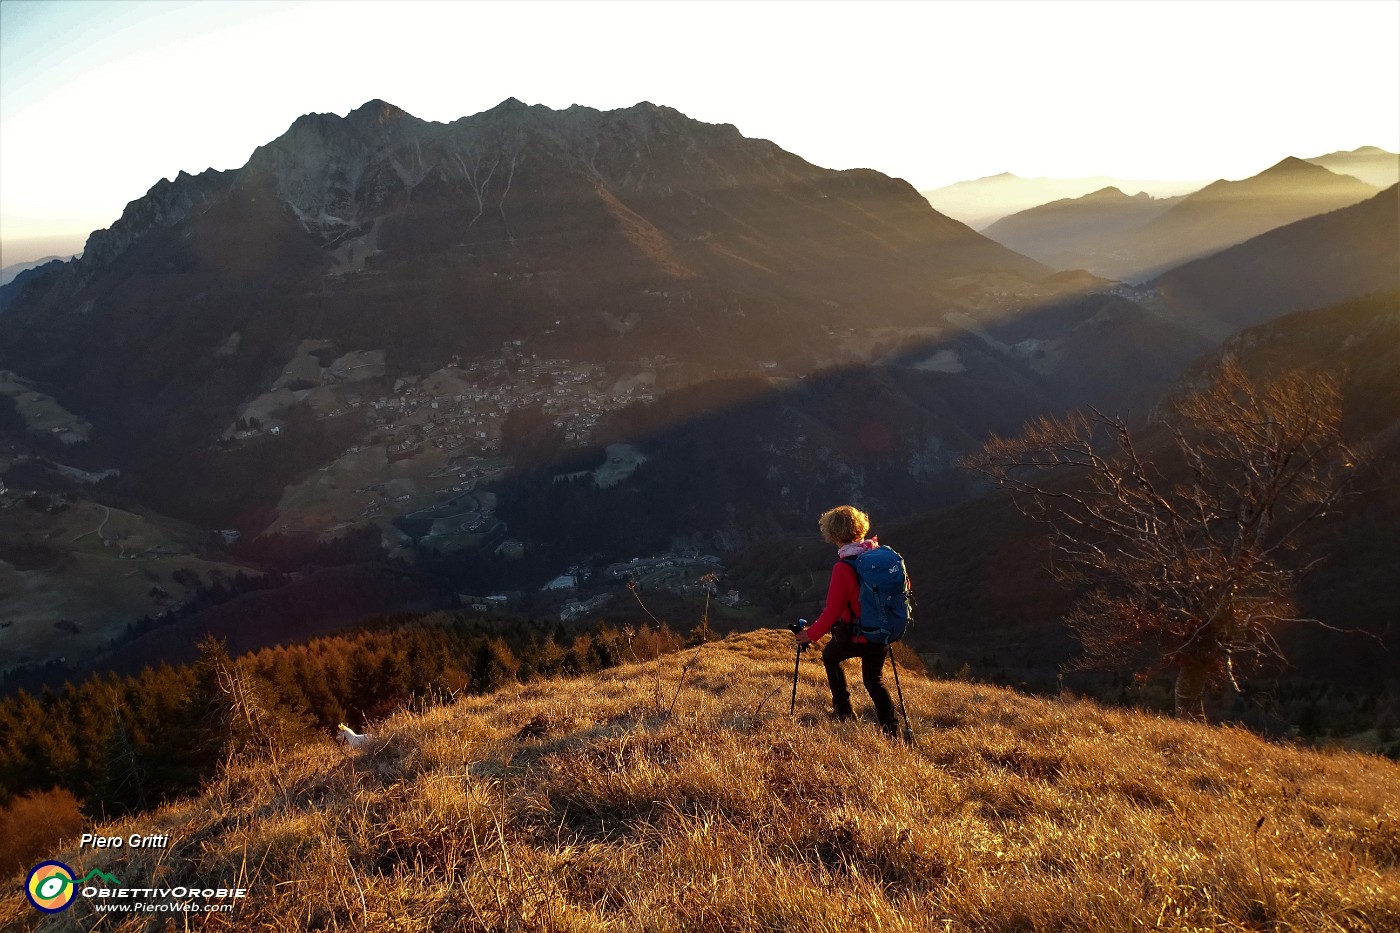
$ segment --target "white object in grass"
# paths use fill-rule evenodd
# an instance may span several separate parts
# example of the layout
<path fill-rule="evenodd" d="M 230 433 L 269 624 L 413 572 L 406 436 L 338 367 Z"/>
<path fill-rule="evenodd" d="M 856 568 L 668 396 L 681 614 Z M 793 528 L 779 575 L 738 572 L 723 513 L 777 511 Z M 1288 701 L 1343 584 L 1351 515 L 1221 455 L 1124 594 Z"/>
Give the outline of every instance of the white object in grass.
<path fill-rule="evenodd" d="M 367 733 L 363 734 L 358 734 L 352 730 L 349 726 L 344 723 L 339 723 L 338 728 L 339 732 L 350 748 L 359 749 L 367 746 L 375 740 L 375 735 Z"/>

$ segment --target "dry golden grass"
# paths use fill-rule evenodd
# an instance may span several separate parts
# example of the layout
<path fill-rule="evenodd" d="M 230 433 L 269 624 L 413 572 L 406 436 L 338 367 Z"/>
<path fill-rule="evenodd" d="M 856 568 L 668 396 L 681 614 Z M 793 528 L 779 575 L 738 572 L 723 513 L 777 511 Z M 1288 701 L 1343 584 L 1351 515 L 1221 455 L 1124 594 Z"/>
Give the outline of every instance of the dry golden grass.
<path fill-rule="evenodd" d="M 831 725 L 822 715 L 829 702 L 821 667 L 810 654 L 803 663 L 796 721 L 787 716 L 793 654 L 787 632 L 747 634 L 590 678 L 533 684 L 378 723 L 379 749 L 354 756 L 328 745 L 285 754 L 280 768 L 240 765 L 198 797 L 101 832 L 170 832 L 170 851 L 54 854 L 81 871 L 104 867 L 127 883 L 241 883 L 251 894 L 234 914 L 100 921 L 102 930 L 198 929 L 230 930 L 531 931 L 1193 930 L 1400 930 L 1400 766 L 1355 753 L 1319 753 L 1270 744 L 1250 734 L 1066 701 L 1033 699 L 993 687 L 902 677 L 919 741 L 914 748 L 888 742 L 870 722 Z M 100 920 L 85 900 L 45 923 L 22 898 L 9 893 L 0 908 L 5 929 L 91 930 Z"/>

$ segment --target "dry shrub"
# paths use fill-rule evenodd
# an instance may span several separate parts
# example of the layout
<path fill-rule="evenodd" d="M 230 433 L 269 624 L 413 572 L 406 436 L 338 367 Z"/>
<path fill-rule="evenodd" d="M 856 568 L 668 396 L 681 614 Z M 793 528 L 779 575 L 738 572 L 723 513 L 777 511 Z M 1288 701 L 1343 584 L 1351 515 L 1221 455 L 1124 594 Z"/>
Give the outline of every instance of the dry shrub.
<path fill-rule="evenodd" d="M 64 840 L 76 838 L 82 831 L 84 823 L 78 800 L 66 789 L 55 788 L 47 791 L 33 791 L 13 799 L 0 813 L 0 876 L 7 876 L 29 868 L 34 864 L 47 858 Z"/>

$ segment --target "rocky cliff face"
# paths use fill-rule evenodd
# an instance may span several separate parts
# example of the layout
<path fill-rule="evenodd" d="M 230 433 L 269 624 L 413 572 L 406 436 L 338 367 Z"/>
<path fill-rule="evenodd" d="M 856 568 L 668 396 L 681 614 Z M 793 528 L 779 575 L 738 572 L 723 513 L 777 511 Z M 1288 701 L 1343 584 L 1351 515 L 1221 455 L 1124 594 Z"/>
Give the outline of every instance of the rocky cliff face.
<path fill-rule="evenodd" d="M 424 160 L 424 142 L 431 148 L 438 128 L 381 101 L 372 101 L 343 119 L 330 114 L 308 114 L 298 119 L 282 137 L 256 150 L 244 171 L 250 178 L 268 178 L 279 199 L 294 213 L 307 231 L 320 237 L 323 242 L 335 243 L 392 207 L 403 192 L 412 190 L 422 179 L 429 167 Z"/>
<path fill-rule="evenodd" d="M 82 261 L 30 286 L 6 316 L 12 342 L 0 355 L 55 381 L 80 358 L 140 352 L 155 330 L 185 329 L 189 339 L 223 346 L 229 337 L 261 332 L 278 351 L 310 337 L 339 341 L 348 350 L 399 346 L 403 366 L 426 354 L 474 353 L 481 339 L 522 338 L 555 321 L 557 338 L 575 350 L 624 336 L 652 352 L 694 348 L 697 328 L 714 353 L 858 319 L 862 325 L 917 324 L 942 302 L 973 306 L 1041 279 L 1047 270 L 934 212 L 908 184 L 870 171 L 831 172 L 726 125 L 708 125 L 648 102 L 610 113 L 577 106 L 559 112 L 514 101 L 448 124 L 429 123 L 376 100 L 343 117 L 312 113 L 256 152 L 243 169 L 163 180 L 130 206 L 112 229 L 93 233 Z M 197 326 L 172 308 L 204 305 Z M 966 276 L 1012 276 L 984 288 Z"/>
<path fill-rule="evenodd" d="M 577 106 L 559 112 L 513 100 L 447 124 L 426 122 L 378 100 L 345 115 L 307 114 L 238 169 L 164 181 L 131 205 L 113 229 L 94 234 L 85 258 L 26 284 L 0 322 L 0 364 L 37 381 L 94 425 L 94 441 L 134 488 L 164 490 L 183 482 L 185 503 L 202 494 L 195 477 L 211 475 L 204 458 L 249 404 L 287 381 L 285 369 L 305 345 L 329 359 L 374 354 L 386 380 L 430 374 L 455 361 L 498 359 L 506 342 L 519 359 L 567 360 L 648 373 L 663 364 L 672 386 L 738 372 L 786 378 L 908 351 L 911 341 L 984 342 L 982 327 L 1029 312 L 1041 301 L 1077 296 L 1093 284 L 1059 276 L 934 211 L 908 183 L 869 170 L 829 171 L 726 125 L 705 124 L 650 102 L 610 113 Z M 962 411 L 1038 410 L 1062 394 L 1042 381 L 1056 360 L 1036 359 L 988 337 L 995 362 L 983 370 L 958 361 Z M 352 445 L 305 410 L 306 424 L 290 433 L 304 447 L 276 458 L 277 485 Z M 1095 313 L 1086 307 L 1054 315 L 1055 328 L 1072 328 Z M 941 411 L 929 423 L 935 434 L 956 420 Z"/>
<path fill-rule="evenodd" d="M 510 99 L 490 110 L 446 124 L 425 122 L 383 101 L 372 101 L 344 117 L 314 113 L 299 118 L 284 135 L 256 150 L 246 167 L 236 172 L 210 172 L 158 183 L 145 197 L 133 202 L 113 229 L 94 233 L 86 268 L 105 266 L 144 233 L 178 223 L 219 195 L 246 196 L 266 185 L 306 231 L 328 248 L 370 231 L 377 220 L 429 206 L 454 213 L 458 225 L 441 231 L 439 246 L 484 240 L 483 233 L 509 228 L 513 215 L 525 224 L 567 225 L 559 209 L 570 201 L 607 200 L 597 188 L 616 196 L 677 200 L 663 226 L 648 213 L 648 222 L 665 227 L 686 218 L 683 234 L 697 239 L 715 235 L 741 217 L 725 216 L 711 196 L 779 189 L 787 203 L 835 219 L 831 199 L 879 197 L 898 204 L 900 216 L 876 215 L 870 235 L 899 233 L 895 246 L 934 242 L 985 254 L 984 265 L 1035 277 L 1042 271 L 927 209 L 908 184 L 870 171 L 838 172 L 818 168 L 766 141 L 744 138 L 733 126 L 701 124 L 670 108 L 644 103 L 611 113 L 578 106 L 560 112 Z M 549 218 L 531 216 L 547 206 Z"/>
<path fill-rule="evenodd" d="M 155 184 L 145 196 L 129 203 L 120 218 L 111 228 L 95 231 L 89 237 L 78 266 L 87 275 L 98 274 L 139 239 L 154 230 L 174 227 L 228 191 L 237 174 L 210 169 L 196 176 L 181 171 L 174 181 L 163 179 Z"/>

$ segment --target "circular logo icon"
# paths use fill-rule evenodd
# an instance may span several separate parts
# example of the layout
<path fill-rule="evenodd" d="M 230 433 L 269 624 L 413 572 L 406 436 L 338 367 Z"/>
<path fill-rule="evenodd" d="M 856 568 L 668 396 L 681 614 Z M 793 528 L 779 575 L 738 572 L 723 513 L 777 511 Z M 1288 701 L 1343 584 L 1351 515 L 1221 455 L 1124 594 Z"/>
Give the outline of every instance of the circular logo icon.
<path fill-rule="evenodd" d="M 57 913 L 69 907 L 74 899 L 76 892 L 75 876 L 71 868 L 63 863 L 55 861 L 45 861 L 33 867 L 26 878 L 25 892 L 31 904 L 38 910 L 49 913 Z"/>

